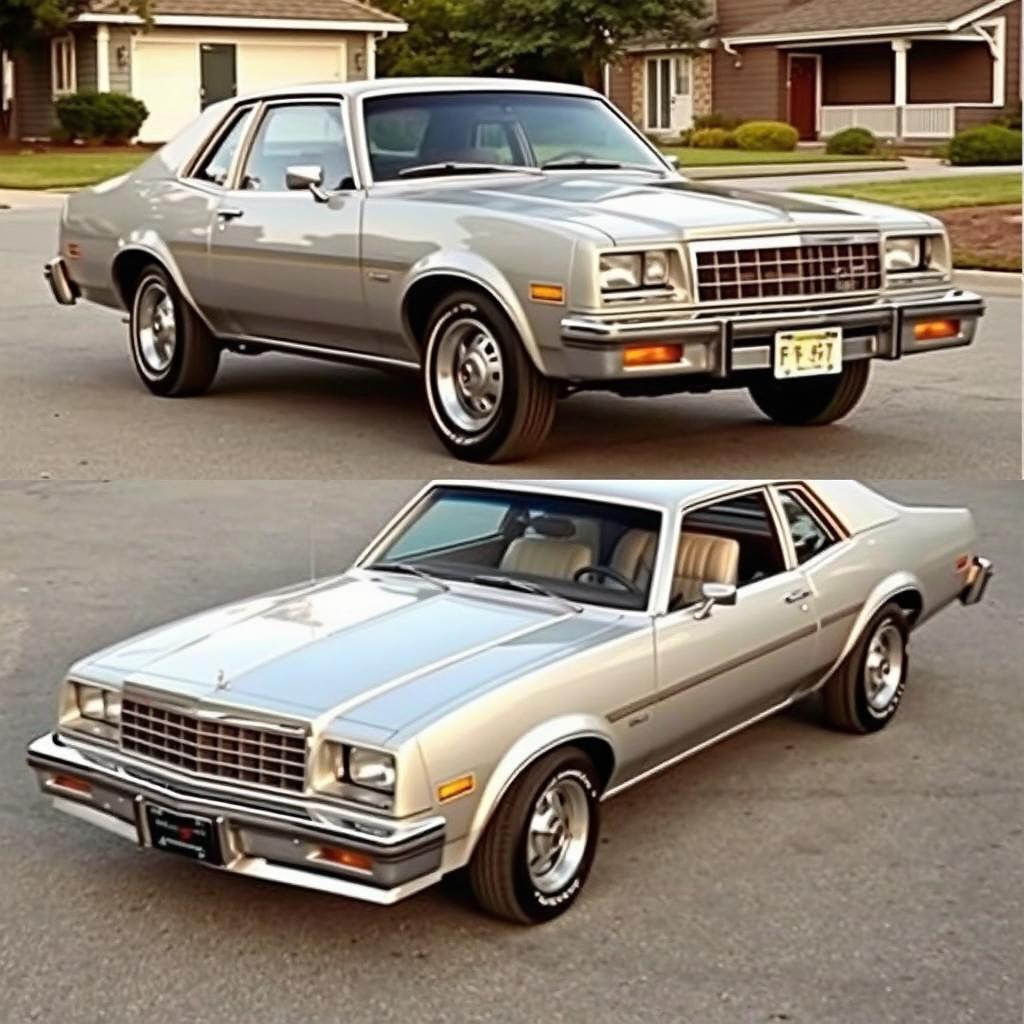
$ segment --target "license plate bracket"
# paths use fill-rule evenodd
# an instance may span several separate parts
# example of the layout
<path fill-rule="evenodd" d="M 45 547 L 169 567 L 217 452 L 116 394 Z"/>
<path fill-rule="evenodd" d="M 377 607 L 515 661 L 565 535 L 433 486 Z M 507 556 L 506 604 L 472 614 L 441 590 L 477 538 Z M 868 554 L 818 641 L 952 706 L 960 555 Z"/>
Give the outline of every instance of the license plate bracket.
<path fill-rule="evenodd" d="M 840 327 L 824 327 L 818 328 L 782 331 L 776 333 L 774 339 L 773 372 L 776 379 L 790 379 L 811 376 L 841 373 L 843 360 L 843 333 Z"/>
<path fill-rule="evenodd" d="M 149 845 L 164 852 L 172 853 L 205 863 L 221 866 L 223 861 L 217 824 L 213 819 L 175 811 L 156 804 L 145 803 L 143 809 Z"/>

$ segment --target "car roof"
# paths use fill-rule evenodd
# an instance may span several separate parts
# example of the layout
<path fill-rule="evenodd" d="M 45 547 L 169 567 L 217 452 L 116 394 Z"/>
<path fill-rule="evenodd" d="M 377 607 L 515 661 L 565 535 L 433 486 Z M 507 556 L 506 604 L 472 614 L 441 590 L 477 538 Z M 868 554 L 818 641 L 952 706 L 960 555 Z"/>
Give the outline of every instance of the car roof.
<path fill-rule="evenodd" d="M 599 95 L 592 90 L 582 86 L 534 80 L 493 77 L 425 77 L 400 77 L 342 82 L 334 81 L 295 84 L 268 89 L 249 94 L 245 98 L 334 94 L 353 98 L 366 95 L 414 92 L 462 91 L 480 90 L 510 92 L 537 92 L 591 96 Z"/>

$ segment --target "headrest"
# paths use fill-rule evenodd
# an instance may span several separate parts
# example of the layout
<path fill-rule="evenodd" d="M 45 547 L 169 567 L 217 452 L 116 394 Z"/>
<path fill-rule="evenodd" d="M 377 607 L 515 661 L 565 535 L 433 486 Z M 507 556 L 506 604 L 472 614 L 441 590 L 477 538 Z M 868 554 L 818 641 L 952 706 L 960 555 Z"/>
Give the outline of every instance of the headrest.
<path fill-rule="evenodd" d="M 572 538 L 576 531 L 574 523 L 569 518 L 546 515 L 542 515 L 530 519 L 529 528 L 541 536 L 552 538 L 565 539 Z"/>

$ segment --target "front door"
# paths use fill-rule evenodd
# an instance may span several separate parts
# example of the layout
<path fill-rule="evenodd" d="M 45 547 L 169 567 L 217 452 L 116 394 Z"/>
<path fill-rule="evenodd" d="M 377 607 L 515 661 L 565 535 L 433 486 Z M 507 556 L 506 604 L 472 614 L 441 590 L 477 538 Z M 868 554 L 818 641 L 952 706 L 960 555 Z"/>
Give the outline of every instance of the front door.
<path fill-rule="evenodd" d="M 210 245 L 211 321 L 223 333 L 367 352 L 374 350 L 367 321 L 360 269 L 360 227 L 363 196 L 354 187 L 341 105 L 337 100 L 275 103 L 265 110 L 236 181 L 224 192 L 216 214 Z M 287 168 L 318 166 L 323 172 L 323 188 L 331 198 L 319 203 L 308 189 L 288 190 L 286 180 Z"/>
<path fill-rule="evenodd" d="M 692 63 L 689 54 L 649 57 L 646 66 L 645 91 L 646 129 L 653 132 L 679 132 L 690 128 L 693 124 L 691 79 Z"/>
<path fill-rule="evenodd" d="M 814 140 L 817 136 L 818 82 L 819 58 L 816 56 L 800 55 L 789 55 L 788 91 L 789 95 L 789 121 L 798 131 L 801 140 Z"/>
<path fill-rule="evenodd" d="M 205 44 L 200 45 L 201 101 L 202 110 L 211 104 L 236 96 L 236 47 L 232 44 Z"/>

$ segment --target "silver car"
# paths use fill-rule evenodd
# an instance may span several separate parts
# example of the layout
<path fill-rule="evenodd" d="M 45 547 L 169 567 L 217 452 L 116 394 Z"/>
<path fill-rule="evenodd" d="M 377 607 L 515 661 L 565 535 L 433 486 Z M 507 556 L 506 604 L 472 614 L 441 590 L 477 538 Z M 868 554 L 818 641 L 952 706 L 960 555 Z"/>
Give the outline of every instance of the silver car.
<path fill-rule="evenodd" d="M 551 427 L 558 398 L 589 388 L 639 396 L 745 387 L 768 417 L 789 426 L 829 424 L 853 410 L 867 387 L 871 362 L 969 345 L 984 307 L 980 297 L 952 286 L 950 244 L 940 221 L 912 211 L 848 200 L 792 194 L 767 195 L 689 182 L 603 97 L 584 88 L 509 80 L 422 79 L 305 86 L 217 103 L 136 171 L 69 197 L 61 221 L 59 253 L 45 269 L 57 300 L 70 305 L 80 297 L 129 312 L 131 357 L 146 388 L 161 396 L 199 395 L 211 387 L 223 350 L 249 355 L 275 351 L 420 373 L 433 429 L 452 453 L 473 461 L 523 457 L 541 446 Z"/>
<path fill-rule="evenodd" d="M 425 487 L 344 573 L 192 616 L 89 656 L 73 666 L 61 690 L 57 728 L 30 743 L 28 761 L 54 806 L 130 841 L 226 870 L 380 903 L 395 903 L 465 866 L 480 905 L 498 916 L 525 923 L 546 921 L 565 911 L 579 896 L 596 855 L 600 802 L 809 694 L 821 691 L 826 722 L 849 733 L 874 733 L 893 719 L 906 690 L 910 633 L 958 598 L 966 605 L 981 600 L 993 568 L 977 551 L 973 520 L 967 509 L 903 507 L 852 481 L 518 482 L 436 482 Z"/>

